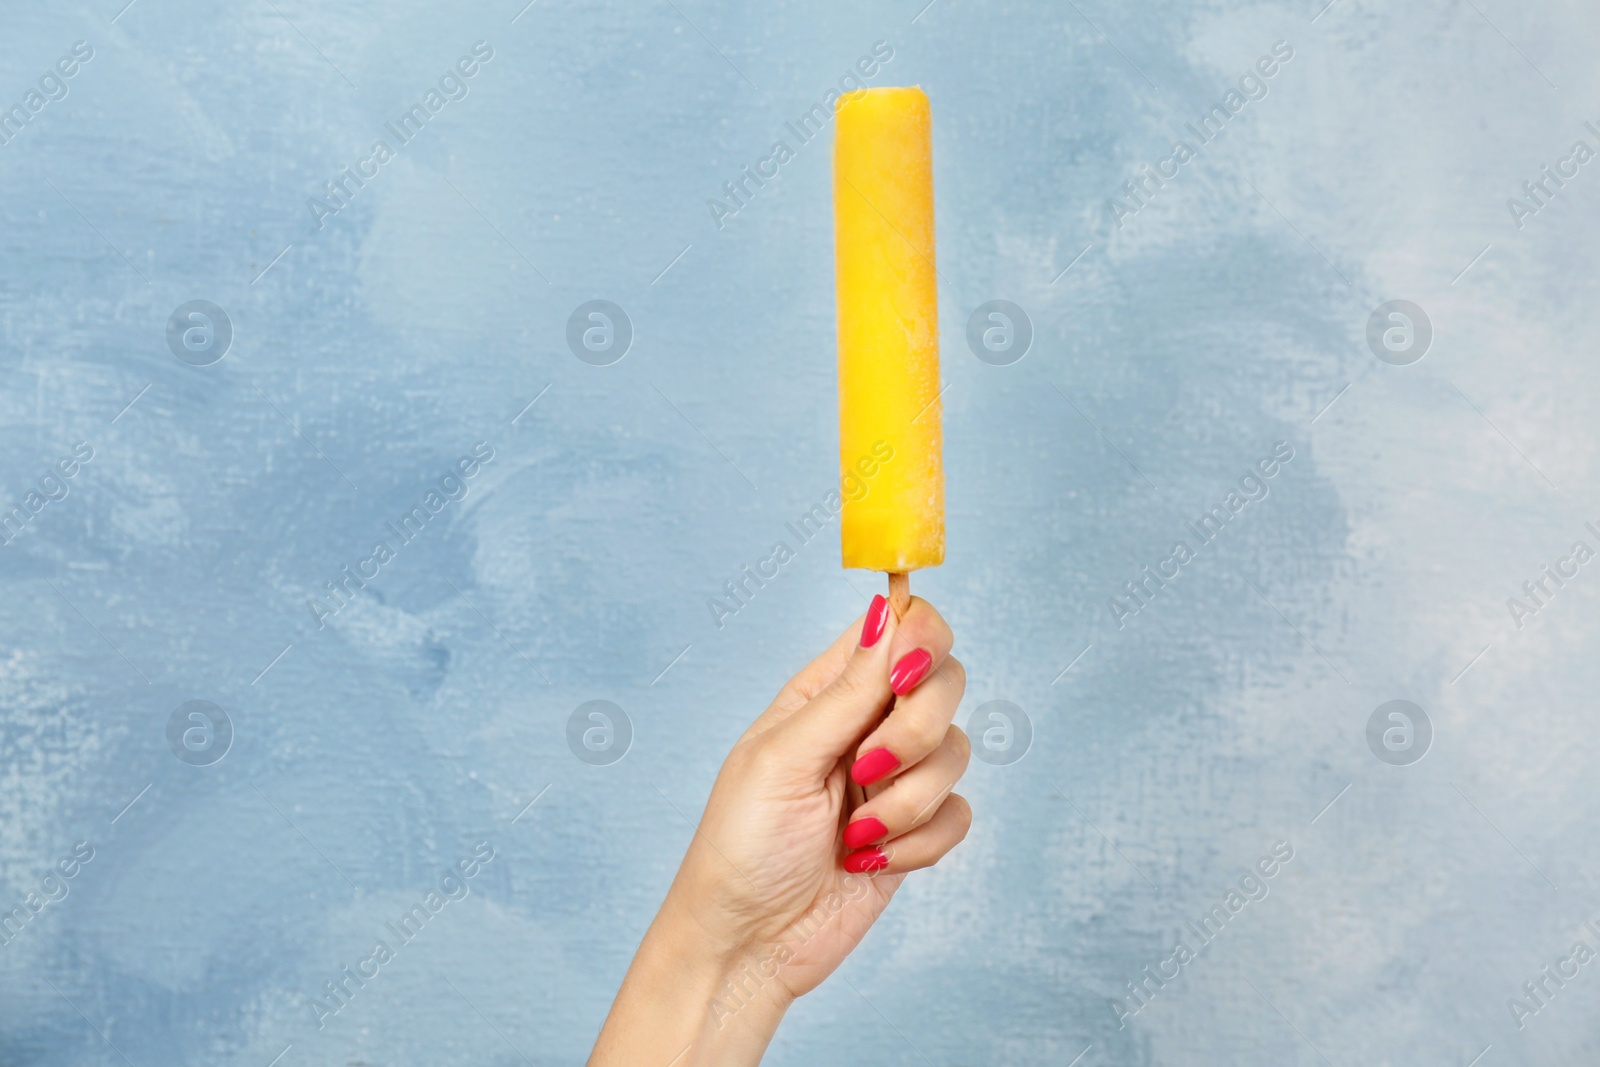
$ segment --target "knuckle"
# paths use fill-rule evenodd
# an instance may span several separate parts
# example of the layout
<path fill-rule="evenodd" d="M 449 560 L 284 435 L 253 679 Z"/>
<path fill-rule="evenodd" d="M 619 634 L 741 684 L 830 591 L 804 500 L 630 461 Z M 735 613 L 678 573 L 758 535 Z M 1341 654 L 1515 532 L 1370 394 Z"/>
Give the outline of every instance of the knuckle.
<path fill-rule="evenodd" d="M 851 703 L 856 699 L 860 684 L 849 678 L 848 674 L 842 674 L 831 682 L 817 697 L 817 702 L 822 704 L 833 703 Z"/>
<path fill-rule="evenodd" d="M 860 671 L 853 662 L 833 680 L 819 696 L 830 697 L 842 701 L 852 701 L 862 696 L 866 688 L 865 680 Z"/>
<path fill-rule="evenodd" d="M 741 768 L 747 766 L 753 757 L 754 752 L 760 743 L 760 735 L 748 732 L 730 749 L 724 761 L 724 766 Z"/>
<path fill-rule="evenodd" d="M 861 682 L 851 676 L 850 670 L 846 670 L 827 684 L 827 688 L 822 690 L 818 695 L 819 699 L 826 697 L 833 697 L 847 701 L 861 688 Z"/>
<path fill-rule="evenodd" d="M 960 794 L 953 793 L 946 799 L 946 805 L 952 812 L 952 819 L 958 832 L 956 838 L 958 842 L 966 837 L 971 826 L 973 817 L 970 803 Z"/>
<path fill-rule="evenodd" d="M 933 649 L 948 649 L 953 642 L 953 634 L 949 625 L 937 611 L 925 601 L 913 597 L 912 609 L 908 610 L 902 625 L 902 630 L 907 639 L 922 647 Z"/>
<path fill-rule="evenodd" d="M 920 753 L 928 753 L 934 751 L 945 738 L 945 727 L 940 721 L 924 716 L 917 716 L 905 724 L 905 732 L 915 750 Z"/>
<path fill-rule="evenodd" d="M 963 770 L 969 761 L 971 753 L 971 742 L 964 730 L 957 726 L 950 725 L 946 734 L 945 743 L 958 757 Z"/>
<path fill-rule="evenodd" d="M 929 606 L 922 619 L 922 630 L 929 639 L 946 648 L 950 647 L 953 642 L 953 633 L 948 623 L 936 610 Z"/>
<path fill-rule="evenodd" d="M 953 656 L 949 656 L 942 662 L 939 672 L 940 676 L 955 688 L 957 698 L 965 692 L 967 681 L 967 673 L 962 663 Z"/>
<path fill-rule="evenodd" d="M 742 779 L 763 781 L 772 780 L 783 755 L 769 733 L 752 739 L 737 746 L 730 755 L 727 762 L 728 766 L 735 769 Z"/>

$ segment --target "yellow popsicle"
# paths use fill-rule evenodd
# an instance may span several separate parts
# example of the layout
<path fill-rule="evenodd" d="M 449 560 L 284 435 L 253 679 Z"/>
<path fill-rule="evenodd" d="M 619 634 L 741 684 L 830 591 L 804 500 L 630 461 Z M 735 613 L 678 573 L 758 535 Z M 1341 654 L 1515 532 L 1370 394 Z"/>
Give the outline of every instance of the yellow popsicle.
<path fill-rule="evenodd" d="M 889 572 L 897 611 L 904 609 L 906 571 L 941 564 L 944 553 L 944 518 L 930 107 L 922 89 L 882 87 L 853 91 L 839 100 L 835 117 L 834 195 L 841 452 L 844 506 L 841 527 L 843 566 Z"/>

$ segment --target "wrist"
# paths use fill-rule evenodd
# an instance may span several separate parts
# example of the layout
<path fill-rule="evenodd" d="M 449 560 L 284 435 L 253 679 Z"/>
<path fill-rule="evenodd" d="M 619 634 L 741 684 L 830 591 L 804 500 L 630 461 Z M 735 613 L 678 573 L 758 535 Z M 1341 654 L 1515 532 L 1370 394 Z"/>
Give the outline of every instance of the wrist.
<path fill-rule="evenodd" d="M 763 945 L 746 939 L 720 924 L 713 924 L 674 892 L 669 894 L 640 954 L 647 948 L 653 958 L 694 988 L 706 1000 L 706 1019 L 713 1030 L 726 1030 L 735 1019 L 744 1019 L 743 1028 L 760 1027 L 769 1019 L 773 1029 L 795 999 L 778 974 L 790 954 L 784 945 Z"/>
<path fill-rule="evenodd" d="M 777 976 L 777 963 L 720 932 L 711 931 L 673 891 L 648 931 L 632 963 L 589 1063 L 594 1067 L 658 1062 L 684 1067 L 758 1064 L 793 997 Z"/>

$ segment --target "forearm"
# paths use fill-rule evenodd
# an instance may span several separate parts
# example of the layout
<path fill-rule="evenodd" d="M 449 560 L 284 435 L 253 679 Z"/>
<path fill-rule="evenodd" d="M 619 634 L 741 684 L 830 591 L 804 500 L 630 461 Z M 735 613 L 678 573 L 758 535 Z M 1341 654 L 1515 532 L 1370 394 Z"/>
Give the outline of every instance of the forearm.
<path fill-rule="evenodd" d="M 588 1067 L 751 1067 L 759 1063 L 792 998 L 776 978 L 757 981 L 742 953 L 717 945 L 700 933 L 670 895 L 646 936 L 629 969 L 590 1058 Z"/>

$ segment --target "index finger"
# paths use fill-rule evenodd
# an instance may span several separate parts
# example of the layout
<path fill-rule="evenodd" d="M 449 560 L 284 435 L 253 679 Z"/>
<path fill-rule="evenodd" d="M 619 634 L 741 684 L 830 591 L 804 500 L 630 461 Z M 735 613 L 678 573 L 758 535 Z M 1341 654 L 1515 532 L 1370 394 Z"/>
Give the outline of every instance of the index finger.
<path fill-rule="evenodd" d="M 927 602 L 915 597 L 893 636 L 889 658 L 889 682 L 894 698 L 887 715 L 857 744 L 850 778 L 858 785 L 868 786 L 910 768 L 934 750 L 944 738 L 965 687 L 965 672 L 949 654 L 954 642 L 951 628 Z"/>

